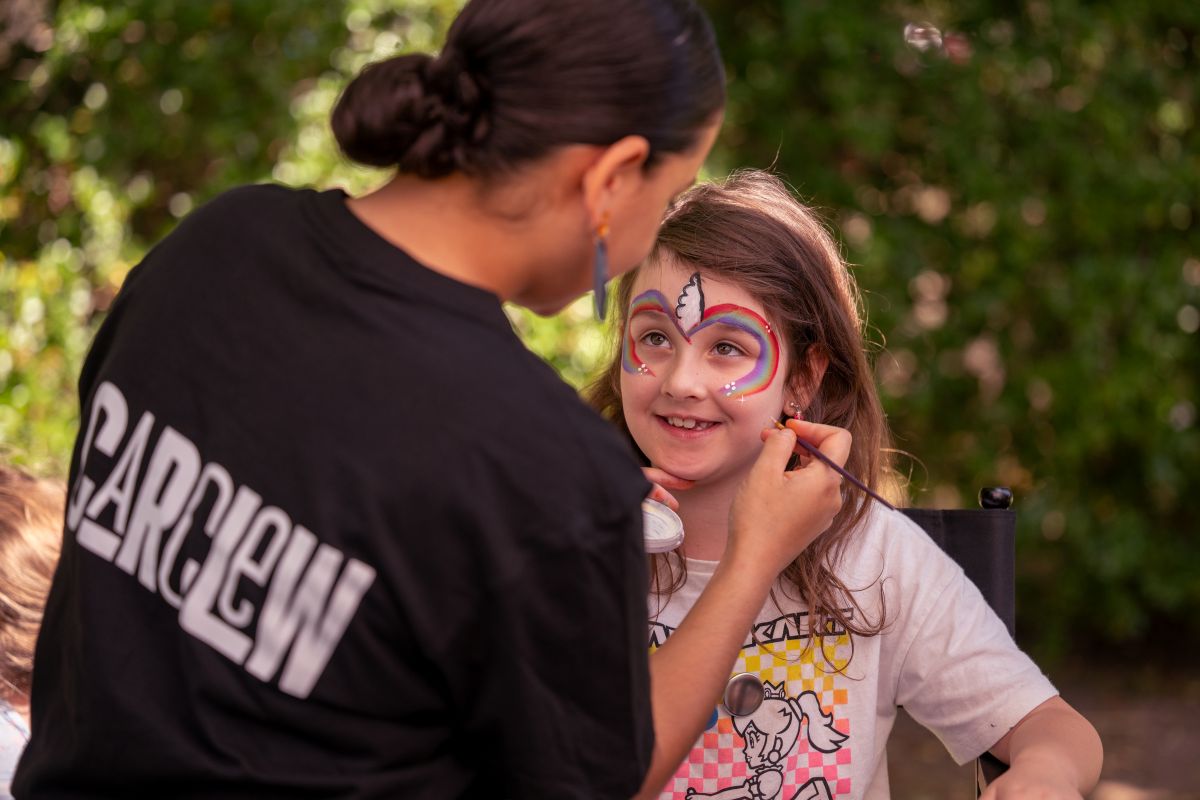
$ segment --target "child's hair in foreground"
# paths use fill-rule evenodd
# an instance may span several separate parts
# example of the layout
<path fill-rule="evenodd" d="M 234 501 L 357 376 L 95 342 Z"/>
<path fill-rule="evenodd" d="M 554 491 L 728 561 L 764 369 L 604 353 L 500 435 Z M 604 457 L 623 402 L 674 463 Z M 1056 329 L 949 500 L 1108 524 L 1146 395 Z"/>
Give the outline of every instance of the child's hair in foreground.
<path fill-rule="evenodd" d="M 763 171 L 738 171 L 723 182 L 698 185 L 681 196 L 665 220 L 647 264 L 667 257 L 701 273 L 702 278 L 739 285 L 762 304 L 773 327 L 779 330 L 789 356 L 789 386 L 808 388 L 802 395 L 810 398 L 802 416 L 810 421 L 842 427 L 852 432 L 853 446 L 845 468 L 875 490 L 891 480 L 890 438 L 864 347 L 861 299 L 835 242 L 820 220 L 791 195 L 780 180 Z M 812 641 L 832 624 L 857 635 L 875 635 L 883 629 L 883 620 L 863 620 L 857 601 L 831 568 L 865 517 L 870 500 L 851 488 L 829 531 L 808 547 L 783 573 L 783 586 L 811 609 L 808 619 Z M 584 393 L 589 402 L 628 435 L 619 391 L 621 360 L 618 351 L 605 371 Z M 685 563 L 675 554 L 654 556 L 653 592 L 670 595 L 686 581 Z M 623 277 L 617 293 L 618 340 L 625 326 L 636 270 Z M 823 376 L 815 374 L 813 353 L 829 359 Z"/>
<path fill-rule="evenodd" d="M 0 463 L 0 696 L 14 704 L 21 704 L 28 697 L 33 665 L 34 650 L 46 598 L 59 555 L 62 533 L 64 494 L 62 487 L 51 481 L 36 478 L 15 468 Z"/>

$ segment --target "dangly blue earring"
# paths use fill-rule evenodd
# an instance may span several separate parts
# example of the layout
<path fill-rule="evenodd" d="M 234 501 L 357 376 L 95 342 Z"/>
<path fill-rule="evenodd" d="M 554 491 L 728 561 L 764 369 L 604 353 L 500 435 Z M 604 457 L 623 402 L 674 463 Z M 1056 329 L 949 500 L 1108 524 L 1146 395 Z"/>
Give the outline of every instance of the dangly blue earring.
<path fill-rule="evenodd" d="M 607 237 L 609 230 L 606 212 L 596 232 L 594 260 L 594 300 L 596 317 L 598 321 L 604 321 L 606 314 L 606 287 L 608 279 L 608 270 Z"/>

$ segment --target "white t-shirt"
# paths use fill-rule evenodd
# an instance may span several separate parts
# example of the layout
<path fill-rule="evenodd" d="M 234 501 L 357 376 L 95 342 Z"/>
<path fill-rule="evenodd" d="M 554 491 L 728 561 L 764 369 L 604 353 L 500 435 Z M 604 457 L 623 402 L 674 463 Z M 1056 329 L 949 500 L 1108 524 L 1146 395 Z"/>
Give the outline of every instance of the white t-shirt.
<path fill-rule="evenodd" d="M 29 738 L 29 727 L 24 718 L 6 702 L 0 700 L 0 800 L 11 800 L 10 784 L 17 763 Z"/>
<path fill-rule="evenodd" d="M 877 620 L 884 600 L 887 626 L 877 637 L 858 637 L 838 629 L 808 649 L 807 610 L 778 584 L 735 663 L 734 672 L 758 675 L 768 696 L 754 714 L 732 718 L 718 702 L 712 722 L 674 777 L 666 784 L 660 800 L 709 797 L 797 800 L 889 797 L 886 745 L 899 706 L 937 735 L 960 765 L 985 752 L 1033 708 L 1058 693 L 1037 666 L 1018 649 L 1002 623 L 958 565 L 905 515 L 877 507 L 846 550 L 838 573 L 871 622 Z M 689 559 L 687 583 L 665 603 L 650 597 L 650 645 L 657 648 L 677 628 L 709 580 L 717 563 Z"/>

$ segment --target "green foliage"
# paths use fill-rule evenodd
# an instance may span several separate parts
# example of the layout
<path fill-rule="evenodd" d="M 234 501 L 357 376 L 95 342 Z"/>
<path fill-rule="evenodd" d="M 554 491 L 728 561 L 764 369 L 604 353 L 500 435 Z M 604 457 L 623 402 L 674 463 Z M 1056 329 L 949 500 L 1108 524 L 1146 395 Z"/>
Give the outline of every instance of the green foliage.
<path fill-rule="evenodd" d="M 1006 483 L 1015 489 L 1020 513 L 1021 635 L 1050 652 L 1082 639 L 1126 642 L 1167 629 L 1200 633 L 1200 546 L 1194 533 L 1200 478 L 1200 435 L 1196 423 L 1200 270 L 1196 77 L 1200 72 L 1200 5 L 1116 2 L 1097 7 L 1076 2 L 874 4 L 803 0 L 707 0 L 730 69 L 730 102 L 713 173 L 739 166 L 774 166 L 827 215 L 844 242 L 870 309 L 885 400 L 902 448 L 914 454 L 913 499 L 924 505 L 970 505 L 977 486 Z M 296 2 L 141 0 L 106 2 L 20 0 L 26 9 L 42 10 L 41 24 L 0 37 L 0 445 L 37 470 L 65 473 L 77 422 L 74 383 L 91 335 L 129 268 L 188 211 L 231 185 L 259 181 L 366 189 L 385 176 L 346 165 L 332 145 L 326 118 L 339 89 L 362 64 L 404 49 L 434 49 L 461 0 Z M 528 343 L 577 386 L 586 380 L 609 346 L 585 299 L 551 320 L 511 308 L 511 318 Z M 943 31 L 943 46 L 921 50 L 904 43 L 903 26 L 926 19 Z"/>
<path fill-rule="evenodd" d="M 232 185 L 272 180 L 294 185 L 341 185 L 356 191 L 382 180 L 383 174 L 355 168 L 338 157 L 326 120 L 341 85 L 365 63 L 404 49 L 433 49 L 461 3 L 454 0 L 407 2 L 401 12 L 387 0 L 350 0 L 341 3 L 193 2 L 186 0 L 133 0 L 108 4 L 66 0 L 21 39 L 0 52 L 0 182 L 0 445 L 37 470 L 65 474 L 78 417 L 74 381 L 95 328 L 130 267 L 188 211 Z"/>

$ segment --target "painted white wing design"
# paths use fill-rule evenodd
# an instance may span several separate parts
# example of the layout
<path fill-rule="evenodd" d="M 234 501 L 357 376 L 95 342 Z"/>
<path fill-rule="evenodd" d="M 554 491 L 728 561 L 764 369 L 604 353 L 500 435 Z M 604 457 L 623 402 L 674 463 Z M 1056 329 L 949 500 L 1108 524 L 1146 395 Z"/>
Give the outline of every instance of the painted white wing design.
<path fill-rule="evenodd" d="M 689 331 L 699 323 L 703 315 L 704 309 L 704 299 L 700 273 L 695 271 L 677 298 L 675 313 L 684 331 Z"/>

